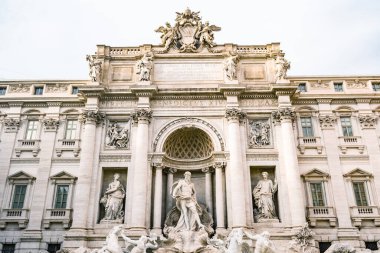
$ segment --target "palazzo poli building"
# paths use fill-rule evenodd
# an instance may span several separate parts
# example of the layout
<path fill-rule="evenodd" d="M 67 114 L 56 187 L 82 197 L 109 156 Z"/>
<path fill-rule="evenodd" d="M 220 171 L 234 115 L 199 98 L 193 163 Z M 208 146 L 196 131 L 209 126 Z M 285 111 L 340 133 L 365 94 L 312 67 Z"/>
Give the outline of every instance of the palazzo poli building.
<path fill-rule="evenodd" d="M 96 54 L 87 56 L 91 80 L 68 80 L 0 81 L 0 248 L 3 252 L 32 253 L 47 250 L 52 253 L 61 248 L 75 249 L 79 247 L 100 248 L 111 228 L 121 223 L 132 239 L 151 232 L 160 235 L 168 224 L 168 215 L 177 204 L 170 191 L 188 170 L 195 185 L 197 203 L 208 212 L 214 223 L 209 224 L 216 234 L 226 235 L 234 228 L 242 228 L 253 233 L 268 231 L 279 252 L 285 252 L 291 239 L 307 221 L 313 233 L 312 244 L 322 252 L 335 243 L 348 243 L 359 252 L 375 251 L 380 237 L 380 127 L 378 123 L 380 111 L 380 76 L 286 76 L 290 65 L 278 43 L 259 45 L 214 44 L 214 39 L 220 28 L 201 19 L 198 13 L 188 10 L 177 14 L 176 21 L 156 29 L 162 40 L 161 46 L 146 44 L 135 47 L 117 47 L 98 45 Z"/>

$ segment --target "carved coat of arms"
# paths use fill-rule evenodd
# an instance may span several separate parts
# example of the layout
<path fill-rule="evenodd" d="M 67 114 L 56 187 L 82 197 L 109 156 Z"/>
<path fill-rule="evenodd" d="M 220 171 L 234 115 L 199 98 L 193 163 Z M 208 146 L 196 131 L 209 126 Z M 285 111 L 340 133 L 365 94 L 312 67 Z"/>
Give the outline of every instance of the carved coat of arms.
<path fill-rule="evenodd" d="M 216 45 L 213 41 L 214 37 L 213 31 L 221 31 L 221 28 L 214 25 L 210 25 L 207 21 L 204 24 L 199 16 L 199 12 L 193 12 L 188 8 L 182 13 L 177 12 L 176 22 L 174 26 L 172 26 L 167 22 L 165 26 L 161 26 L 154 31 L 162 33 L 161 38 L 161 44 L 164 48 L 161 52 L 166 52 L 172 47 L 182 52 L 196 52 L 204 46 L 210 49 Z"/>

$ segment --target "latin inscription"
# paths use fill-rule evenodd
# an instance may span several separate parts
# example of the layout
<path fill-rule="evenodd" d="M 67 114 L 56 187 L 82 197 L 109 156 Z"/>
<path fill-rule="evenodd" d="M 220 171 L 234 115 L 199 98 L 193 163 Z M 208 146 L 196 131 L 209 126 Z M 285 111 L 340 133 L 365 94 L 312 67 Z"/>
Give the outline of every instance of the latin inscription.
<path fill-rule="evenodd" d="M 223 69 L 221 64 L 217 63 L 190 63 L 174 64 L 158 63 L 154 65 L 154 80 L 157 81 L 212 81 L 223 80 Z"/>
<path fill-rule="evenodd" d="M 221 106 L 225 106 L 227 101 L 223 100 L 153 100 L 151 103 L 153 107 L 206 107 Z"/>

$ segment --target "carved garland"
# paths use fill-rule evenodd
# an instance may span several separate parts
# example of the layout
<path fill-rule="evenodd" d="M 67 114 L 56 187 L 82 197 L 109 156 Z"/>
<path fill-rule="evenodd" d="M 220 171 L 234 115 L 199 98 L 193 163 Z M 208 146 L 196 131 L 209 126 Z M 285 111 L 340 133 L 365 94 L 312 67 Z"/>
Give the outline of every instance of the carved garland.
<path fill-rule="evenodd" d="M 362 128 L 375 128 L 377 119 L 374 115 L 366 114 L 365 115 L 361 114 L 360 116 L 359 114 L 359 121 Z"/>
<path fill-rule="evenodd" d="M 319 115 L 319 119 L 321 126 L 322 129 L 333 128 L 337 120 L 335 115 Z"/>
<path fill-rule="evenodd" d="M 47 131 L 53 131 L 57 130 L 58 127 L 60 122 L 59 121 L 58 119 L 51 118 L 47 118 L 43 120 L 44 129 Z"/>
<path fill-rule="evenodd" d="M 173 126 L 187 121 L 190 122 L 194 122 L 199 123 L 204 125 L 213 131 L 217 137 L 220 143 L 221 149 L 223 152 L 224 150 L 224 142 L 222 137 L 215 127 L 209 123 L 201 119 L 189 117 L 185 118 L 181 118 L 173 121 L 164 126 L 157 135 L 153 143 L 153 150 L 155 153 L 157 146 L 158 142 L 161 137 L 167 130 L 168 129 Z"/>

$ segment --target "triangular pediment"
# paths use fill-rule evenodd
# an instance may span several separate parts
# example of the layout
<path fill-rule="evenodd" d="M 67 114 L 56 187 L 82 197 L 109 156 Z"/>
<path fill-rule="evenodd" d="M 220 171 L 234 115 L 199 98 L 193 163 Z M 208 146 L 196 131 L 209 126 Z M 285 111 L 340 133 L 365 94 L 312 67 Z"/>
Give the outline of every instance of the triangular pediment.
<path fill-rule="evenodd" d="M 60 172 L 50 177 L 50 179 L 55 179 L 53 180 L 62 179 L 66 179 L 75 180 L 78 178 L 64 171 L 61 172 Z"/>
<path fill-rule="evenodd" d="M 20 171 L 16 173 L 9 176 L 8 177 L 9 180 L 33 180 L 36 178 L 28 174 L 23 171 Z"/>
<path fill-rule="evenodd" d="M 330 177 L 328 176 L 330 175 L 325 172 L 315 168 L 315 169 L 312 170 L 307 173 L 302 175 L 305 178 L 323 178 Z"/>
<path fill-rule="evenodd" d="M 372 177 L 372 174 L 361 169 L 357 168 L 353 170 L 348 173 L 344 174 L 344 177 Z"/>

